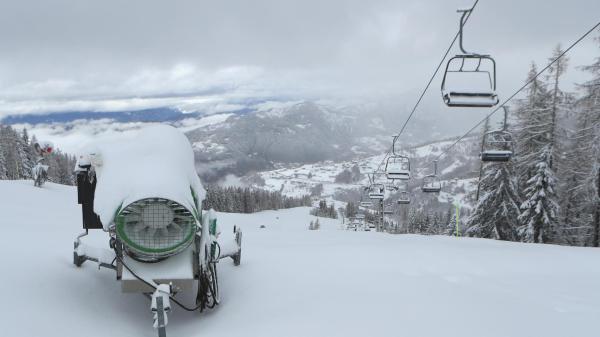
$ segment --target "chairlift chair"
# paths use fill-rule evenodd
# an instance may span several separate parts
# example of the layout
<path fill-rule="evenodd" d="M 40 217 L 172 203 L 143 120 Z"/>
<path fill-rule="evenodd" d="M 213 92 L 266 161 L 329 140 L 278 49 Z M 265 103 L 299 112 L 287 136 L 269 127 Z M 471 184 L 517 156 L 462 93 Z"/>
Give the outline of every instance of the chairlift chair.
<path fill-rule="evenodd" d="M 441 191 L 441 183 L 438 176 L 436 175 L 428 175 L 423 178 L 423 180 L 422 191 L 426 193 L 437 193 Z"/>
<path fill-rule="evenodd" d="M 410 161 L 408 157 L 400 155 L 392 155 L 387 158 L 385 169 L 386 177 L 391 180 L 410 180 Z"/>
<path fill-rule="evenodd" d="M 399 187 L 393 184 L 393 180 L 389 183 L 385 184 L 385 187 L 387 191 L 393 192 L 398 191 Z"/>
<path fill-rule="evenodd" d="M 368 208 L 373 206 L 373 202 L 370 200 L 368 190 L 369 192 L 369 186 L 364 186 L 361 193 L 361 196 L 359 204 L 362 207 Z"/>
<path fill-rule="evenodd" d="M 482 143 L 481 154 L 480 154 L 482 162 L 506 162 L 510 160 L 514 152 L 514 144 L 511 133 L 507 131 L 508 108 L 503 105 L 504 113 L 503 129 L 488 132 L 484 134 Z"/>
<path fill-rule="evenodd" d="M 384 199 L 385 191 L 385 187 L 383 184 L 379 183 L 373 183 L 369 188 L 368 195 L 370 199 L 375 200 L 380 200 Z"/>
<path fill-rule="evenodd" d="M 512 136 L 509 132 L 502 130 L 496 130 L 484 134 L 482 145 L 481 158 L 482 162 L 506 162 L 510 160 L 513 154 L 513 145 Z"/>
<path fill-rule="evenodd" d="M 473 9 L 463 9 L 457 11 L 462 13 L 460 21 L 459 36 L 459 44 L 462 54 L 455 55 L 448 61 L 442 82 L 441 87 L 442 96 L 445 104 L 450 107 L 494 107 L 499 101 L 496 91 L 496 64 L 494 59 L 489 55 L 466 52 L 463 46 L 463 27 L 466 16 Z M 465 86 L 455 79 L 467 80 L 471 85 Z M 475 81 L 485 81 L 481 83 L 472 83 Z M 454 76 L 454 80 L 449 79 Z"/>
<path fill-rule="evenodd" d="M 401 191 L 399 197 L 397 201 L 397 204 L 410 204 L 410 196 L 408 191 Z"/>
<path fill-rule="evenodd" d="M 384 207 L 383 214 L 388 215 L 390 215 L 394 213 L 392 208 L 391 205 L 387 205 Z"/>
<path fill-rule="evenodd" d="M 438 160 L 434 161 L 434 174 L 428 175 L 423 178 L 422 189 L 423 192 L 428 193 L 437 193 L 441 191 L 441 183 L 439 178 L 437 175 L 437 161 Z"/>

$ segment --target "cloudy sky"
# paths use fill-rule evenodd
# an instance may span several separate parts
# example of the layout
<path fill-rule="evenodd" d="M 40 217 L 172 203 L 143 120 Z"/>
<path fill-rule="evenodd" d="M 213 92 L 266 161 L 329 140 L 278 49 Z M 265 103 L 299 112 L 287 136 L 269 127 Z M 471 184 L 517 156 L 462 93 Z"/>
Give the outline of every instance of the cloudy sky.
<path fill-rule="evenodd" d="M 423 87 L 457 28 L 459 18 L 454 9 L 469 6 L 473 0 L 296 0 L 222 0 L 218 1 L 110 0 L 0 0 L 0 115 L 73 110 L 115 110 L 170 106 L 186 110 L 203 109 L 226 110 L 246 99 L 275 97 L 299 99 L 355 99 L 376 100 L 382 97 L 409 96 Z M 600 0 L 481 0 L 466 28 L 466 47 L 474 51 L 491 53 L 497 59 L 499 93 L 506 96 L 523 81 L 531 60 L 543 65 L 558 42 L 567 45 L 600 20 Z M 586 78 L 573 66 L 589 63 L 600 54 L 600 47 L 588 38 L 570 54 L 571 66 L 565 82 L 573 83 Z M 439 92 L 427 97 L 439 101 Z"/>

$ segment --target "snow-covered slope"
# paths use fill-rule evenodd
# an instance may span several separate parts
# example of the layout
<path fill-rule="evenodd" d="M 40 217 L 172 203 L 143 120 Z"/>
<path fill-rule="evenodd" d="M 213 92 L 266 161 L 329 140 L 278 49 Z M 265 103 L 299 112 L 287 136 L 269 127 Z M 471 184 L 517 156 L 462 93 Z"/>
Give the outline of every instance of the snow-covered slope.
<path fill-rule="evenodd" d="M 594 336 L 597 330 L 596 321 L 600 314 L 600 294 L 598 290 L 600 249 L 512 243 L 478 239 L 342 231 L 337 220 L 321 219 L 322 231 L 307 231 L 309 217 L 307 207 L 250 214 L 219 214 L 219 220 L 226 236 L 234 224 L 242 226 L 244 233 L 242 266 L 234 268 L 228 260 L 219 264 L 222 303 L 216 310 L 202 314 L 184 312 L 176 307 L 170 315 L 168 333 L 169 337 L 274 336 L 414 336 L 475 337 L 512 336 Z M 52 184 L 37 190 L 30 181 L 0 181 L 0 223 L 3 234 L 0 239 L 2 306 L 0 313 L 3 336 L 153 336 L 148 300 L 140 295 L 122 294 L 112 271 L 98 269 L 89 262 L 79 269 L 71 264 L 73 239 L 80 230 L 81 221 L 74 188 Z M 102 232 L 93 234 L 91 239 L 104 247 L 107 239 Z"/>

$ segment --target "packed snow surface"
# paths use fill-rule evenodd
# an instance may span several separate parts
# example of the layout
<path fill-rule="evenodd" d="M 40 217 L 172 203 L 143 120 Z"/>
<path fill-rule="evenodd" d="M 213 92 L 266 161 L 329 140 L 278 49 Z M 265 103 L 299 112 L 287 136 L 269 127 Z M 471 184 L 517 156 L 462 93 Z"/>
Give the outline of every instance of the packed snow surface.
<path fill-rule="evenodd" d="M 218 214 L 224 237 L 231 234 L 232 225 L 240 225 L 244 231 L 242 265 L 234 268 L 230 260 L 219 262 L 221 305 L 215 310 L 200 314 L 186 312 L 175 306 L 169 317 L 168 337 L 270 336 L 361 336 L 485 337 L 502 336 L 596 336 L 599 313 L 600 249 L 511 243 L 479 239 L 341 231 L 339 220 L 321 219 L 321 230 L 307 231 L 311 218 L 307 207 L 250 214 Z M 35 188 L 32 181 L 0 181 L 0 208 L 2 272 L 0 288 L 4 290 L 0 318 L 3 336 L 155 336 L 148 300 L 139 294 L 123 294 L 113 272 L 87 262 L 79 269 L 72 264 L 73 239 L 81 230 L 81 217 L 74 188 L 48 183 L 42 188 Z M 107 248 L 106 233 L 95 231 L 89 241 Z"/>

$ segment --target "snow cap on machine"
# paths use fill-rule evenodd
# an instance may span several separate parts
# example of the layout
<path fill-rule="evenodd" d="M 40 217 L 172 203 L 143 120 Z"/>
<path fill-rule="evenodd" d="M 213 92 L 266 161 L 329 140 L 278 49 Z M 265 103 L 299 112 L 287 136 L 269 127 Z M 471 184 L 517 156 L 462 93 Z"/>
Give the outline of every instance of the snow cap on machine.
<path fill-rule="evenodd" d="M 194 153 L 187 137 L 175 128 L 167 125 L 157 124 L 144 127 L 134 134 L 102 144 L 97 144 L 94 150 L 80 160 L 90 162 L 96 171 L 98 180 L 96 188 L 94 209 L 99 216 L 104 227 L 108 228 L 118 209 L 138 200 L 146 198 L 162 198 L 174 201 L 182 205 L 191 211 L 199 211 L 199 203 L 205 198 L 205 192 L 195 170 L 194 159 Z"/>

